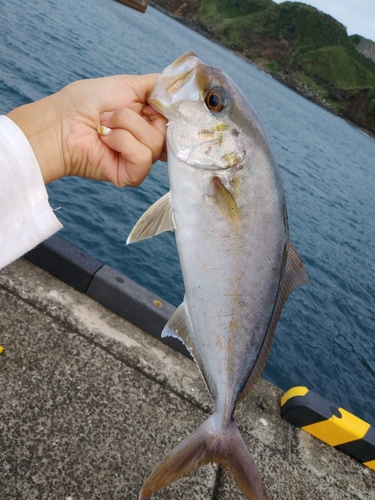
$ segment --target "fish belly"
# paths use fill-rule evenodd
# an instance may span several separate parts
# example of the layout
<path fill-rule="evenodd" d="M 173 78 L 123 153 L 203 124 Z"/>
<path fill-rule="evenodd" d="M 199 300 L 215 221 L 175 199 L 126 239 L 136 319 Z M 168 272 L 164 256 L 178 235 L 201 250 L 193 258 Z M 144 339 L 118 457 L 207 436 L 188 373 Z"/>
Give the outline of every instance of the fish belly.
<path fill-rule="evenodd" d="M 190 168 L 182 162 L 171 165 L 170 174 L 172 204 L 176 227 L 176 240 L 185 287 L 185 305 L 193 330 L 191 338 L 200 363 L 217 409 L 234 405 L 237 395 L 247 380 L 261 348 L 275 303 L 281 270 L 283 246 L 286 238 L 282 215 L 276 211 L 272 218 L 267 207 L 268 224 L 262 224 L 261 215 L 266 210 L 259 207 L 253 213 L 254 199 L 251 189 L 243 186 L 242 191 L 247 193 L 247 200 L 241 201 L 242 225 L 235 226 L 223 218 L 210 194 L 211 173 Z M 279 231 L 270 231 L 270 224 L 281 227 Z"/>

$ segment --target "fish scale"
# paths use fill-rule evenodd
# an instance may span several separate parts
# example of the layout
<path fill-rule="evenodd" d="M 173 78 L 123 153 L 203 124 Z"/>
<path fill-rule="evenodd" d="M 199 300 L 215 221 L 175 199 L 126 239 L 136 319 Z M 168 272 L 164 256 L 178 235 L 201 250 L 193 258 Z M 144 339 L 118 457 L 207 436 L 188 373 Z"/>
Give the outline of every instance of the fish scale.
<path fill-rule="evenodd" d="M 286 205 L 280 172 L 264 131 L 253 109 L 231 79 L 220 70 L 203 64 L 192 52 L 183 55 L 162 72 L 148 102 L 168 119 L 167 140 L 170 191 L 146 211 L 134 227 L 128 239 L 128 243 L 148 238 L 167 230 L 174 230 L 185 288 L 184 300 L 167 324 L 161 335 L 177 337 L 187 346 L 197 364 L 214 404 L 214 412 L 210 418 L 172 450 L 146 481 L 138 499 L 144 500 L 157 491 L 206 462 L 217 462 L 231 473 L 248 499 L 267 500 L 267 492 L 253 459 L 235 423 L 234 413 L 237 402 L 248 394 L 263 369 L 282 307 L 290 292 L 309 281 L 308 275 L 298 254 L 289 239 Z"/>

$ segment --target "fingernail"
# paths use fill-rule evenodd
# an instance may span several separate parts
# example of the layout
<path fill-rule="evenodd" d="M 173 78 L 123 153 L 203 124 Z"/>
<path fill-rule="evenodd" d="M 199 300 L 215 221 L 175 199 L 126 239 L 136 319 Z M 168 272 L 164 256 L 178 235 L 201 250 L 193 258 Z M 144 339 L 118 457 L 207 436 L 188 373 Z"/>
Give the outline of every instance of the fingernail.
<path fill-rule="evenodd" d="M 153 114 L 151 110 L 153 109 L 150 106 L 146 105 L 142 107 L 141 114 L 148 116 L 152 115 Z"/>
<path fill-rule="evenodd" d="M 103 122 L 108 121 L 112 116 L 114 112 L 103 112 L 100 117 L 102 123 Z"/>
<path fill-rule="evenodd" d="M 104 136 L 108 135 L 111 131 L 112 129 L 109 128 L 105 126 L 102 125 L 97 128 L 98 135 Z"/>
<path fill-rule="evenodd" d="M 145 105 L 144 105 L 141 111 L 141 114 L 148 116 L 160 115 L 159 114 L 153 107 L 147 104 Z"/>

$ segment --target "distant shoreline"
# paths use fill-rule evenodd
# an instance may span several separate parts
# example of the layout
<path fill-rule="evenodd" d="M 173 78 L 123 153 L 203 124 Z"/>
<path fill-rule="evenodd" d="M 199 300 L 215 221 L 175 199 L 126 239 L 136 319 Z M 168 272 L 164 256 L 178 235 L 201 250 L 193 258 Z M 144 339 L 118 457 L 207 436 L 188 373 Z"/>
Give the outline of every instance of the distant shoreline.
<path fill-rule="evenodd" d="M 215 38 L 207 27 L 202 24 L 191 19 L 175 15 L 171 12 L 152 1 L 148 3 L 154 8 L 164 14 L 198 33 L 243 59 L 253 66 L 267 74 L 295 92 L 343 120 L 356 129 L 360 131 L 369 137 L 375 140 L 375 134 L 373 134 L 368 130 L 358 126 L 355 123 L 336 112 L 333 106 L 328 103 L 316 92 L 303 83 L 296 80 L 283 72 L 272 72 L 251 60 L 240 52 L 234 51 Z"/>

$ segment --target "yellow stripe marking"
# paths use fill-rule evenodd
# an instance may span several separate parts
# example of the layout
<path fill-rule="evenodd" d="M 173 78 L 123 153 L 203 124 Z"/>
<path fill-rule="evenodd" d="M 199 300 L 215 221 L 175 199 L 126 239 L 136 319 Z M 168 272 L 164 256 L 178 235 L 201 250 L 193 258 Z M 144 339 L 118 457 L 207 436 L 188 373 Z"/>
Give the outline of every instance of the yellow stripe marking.
<path fill-rule="evenodd" d="M 281 406 L 283 406 L 287 401 L 288 400 L 294 397 L 303 396 L 305 396 L 309 390 L 307 387 L 301 386 L 296 386 L 287 391 L 282 397 L 281 400 Z"/>
<path fill-rule="evenodd" d="M 364 462 L 363 465 L 364 465 L 373 470 L 375 470 L 375 460 L 371 460 L 373 461 Z"/>
<path fill-rule="evenodd" d="M 340 418 L 334 415 L 329 419 L 302 427 L 302 429 L 331 446 L 335 446 L 363 438 L 371 426 L 369 424 L 343 409 L 339 408 L 342 418 Z"/>

